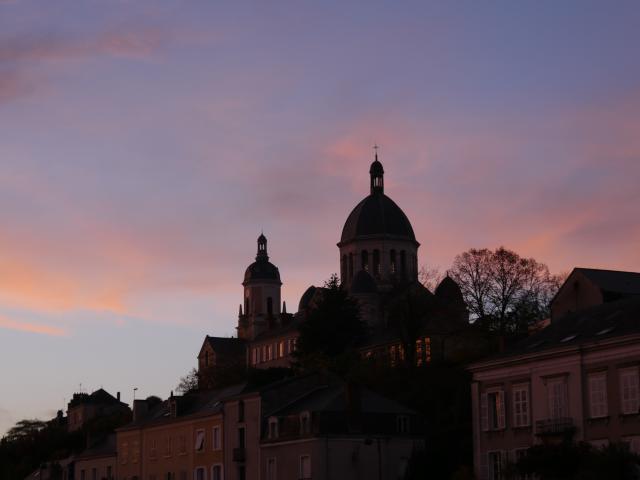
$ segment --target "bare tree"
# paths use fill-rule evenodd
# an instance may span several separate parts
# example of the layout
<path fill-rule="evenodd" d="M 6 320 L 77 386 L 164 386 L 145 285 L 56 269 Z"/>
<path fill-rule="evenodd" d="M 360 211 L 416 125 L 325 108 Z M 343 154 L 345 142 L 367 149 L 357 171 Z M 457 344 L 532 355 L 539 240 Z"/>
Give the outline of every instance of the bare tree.
<path fill-rule="evenodd" d="M 418 272 L 418 276 L 419 282 L 432 292 L 434 292 L 436 288 L 443 279 L 445 275 L 442 273 L 438 267 L 431 267 L 427 265 L 423 265 Z"/>
<path fill-rule="evenodd" d="M 549 304 L 560 284 L 560 277 L 551 275 L 547 266 L 531 258 L 522 258 L 517 253 L 500 246 L 497 250 L 481 249 L 473 249 L 456 256 L 450 275 L 458 282 L 473 319 L 483 322 L 490 329 L 503 333 L 513 333 L 548 315 Z"/>
<path fill-rule="evenodd" d="M 186 375 L 180 378 L 178 386 L 176 387 L 176 391 L 181 394 L 185 394 L 198 389 L 198 372 L 196 368 L 192 368 Z"/>

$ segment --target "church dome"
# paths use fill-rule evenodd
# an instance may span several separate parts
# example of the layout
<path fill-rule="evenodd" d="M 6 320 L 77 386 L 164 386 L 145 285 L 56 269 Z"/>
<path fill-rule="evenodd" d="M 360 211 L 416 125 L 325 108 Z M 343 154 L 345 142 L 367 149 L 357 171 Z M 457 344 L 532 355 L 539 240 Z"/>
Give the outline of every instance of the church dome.
<path fill-rule="evenodd" d="M 368 196 L 359 203 L 349 215 L 342 230 L 341 243 L 345 243 L 363 237 L 380 235 L 398 237 L 416 242 L 415 235 L 409 219 L 396 203 L 383 193 L 375 193 Z"/>
<path fill-rule="evenodd" d="M 403 211 L 392 199 L 385 195 L 383 181 L 384 170 L 376 155 L 375 161 L 370 165 L 371 187 L 371 193 L 354 208 L 348 217 L 343 228 L 340 242 L 343 244 L 357 239 L 383 236 L 403 240 L 407 240 L 417 243 L 413 229 L 409 220 Z"/>
<path fill-rule="evenodd" d="M 278 268 L 269 261 L 269 257 L 267 251 L 267 240 L 263 233 L 257 239 L 258 248 L 255 262 L 248 266 L 245 272 L 244 279 L 245 284 L 252 281 L 275 281 L 280 282 L 280 276 Z"/>
<path fill-rule="evenodd" d="M 311 301 L 316 293 L 317 289 L 314 285 L 308 287 L 306 291 L 303 294 L 299 302 L 298 309 L 300 311 L 307 309 L 310 305 Z"/>

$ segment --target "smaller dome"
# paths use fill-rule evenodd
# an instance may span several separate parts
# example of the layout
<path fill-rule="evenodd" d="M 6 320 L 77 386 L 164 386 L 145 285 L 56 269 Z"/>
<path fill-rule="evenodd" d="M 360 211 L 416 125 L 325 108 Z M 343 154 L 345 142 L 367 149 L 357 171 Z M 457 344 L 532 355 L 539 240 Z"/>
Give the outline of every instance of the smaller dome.
<path fill-rule="evenodd" d="M 317 288 L 316 287 L 312 285 L 304 292 L 299 302 L 298 311 L 302 311 L 308 308 L 310 303 L 314 296 L 317 290 Z"/>
<path fill-rule="evenodd" d="M 461 290 L 457 282 L 447 275 L 440 283 L 435 290 L 435 295 L 440 298 L 444 299 L 450 302 L 460 303 L 464 304 L 464 301 Z"/>
<path fill-rule="evenodd" d="M 369 273 L 364 270 L 359 270 L 355 275 L 351 284 L 350 292 L 354 294 L 358 294 L 377 293 L 377 288 L 376 283 L 373 277 Z"/>
<path fill-rule="evenodd" d="M 280 276 L 278 268 L 270 262 L 262 259 L 253 263 L 247 267 L 244 277 L 244 283 L 257 280 L 271 280 L 280 282 Z"/>

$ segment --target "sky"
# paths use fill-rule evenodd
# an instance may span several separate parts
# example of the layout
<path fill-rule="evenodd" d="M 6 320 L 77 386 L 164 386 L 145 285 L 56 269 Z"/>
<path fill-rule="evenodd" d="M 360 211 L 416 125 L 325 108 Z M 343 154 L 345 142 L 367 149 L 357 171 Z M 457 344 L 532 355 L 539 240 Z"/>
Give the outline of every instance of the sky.
<path fill-rule="evenodd" d="M 284 297 L 291 312 L 308 285 L 320 285 L 339 268 L 337 242 L 349 211 L 369 192 L 368 170 L 376 143 L 385 169 L 385 190 L 406 212 L 420 241 L 419 264 L 446 270 L 457 254 L 472 248 L 505 246 L 546 264 L 557 274 L 577 266 L 640 271 L 640 28 L 640 3 L 634 1 L 350 2 L 337 1 L 213 2 L 206 0 L 0 0 L 0 393 L 0 435 L 20 418 L 50 418 L 79 390 L 90 392 L 102 387 L 130 402 L 136 386 L 138 398 L 154 394 L 165 398 L 193 366 L 205 335 L 234 335 L 244 270 L 254 259 L 259 232 L 267 234 L 271 259 L 281 270 Z"/>

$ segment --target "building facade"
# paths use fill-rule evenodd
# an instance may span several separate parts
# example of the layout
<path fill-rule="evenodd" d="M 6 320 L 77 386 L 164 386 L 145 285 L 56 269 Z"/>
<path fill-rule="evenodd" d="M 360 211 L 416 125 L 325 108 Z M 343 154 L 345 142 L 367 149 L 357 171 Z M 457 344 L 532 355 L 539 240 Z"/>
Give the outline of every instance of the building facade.
<path fill-rule="evenodd" d="M 627 443 L 633 451 L 640 453 L 640 296 L 609 302 L 580 310 L 555 320 L 547 328 L 525 340 L 504 354 L 475 363 L 469 368 L 472 373 L 472 406 L 474 445 L 474 462 L 478 478 L 485 480 L 501 479 L 506 463 L 516 461 L 531 445 L 562 441 L 585 441 L 599 447 L 618 442 Z"/>

